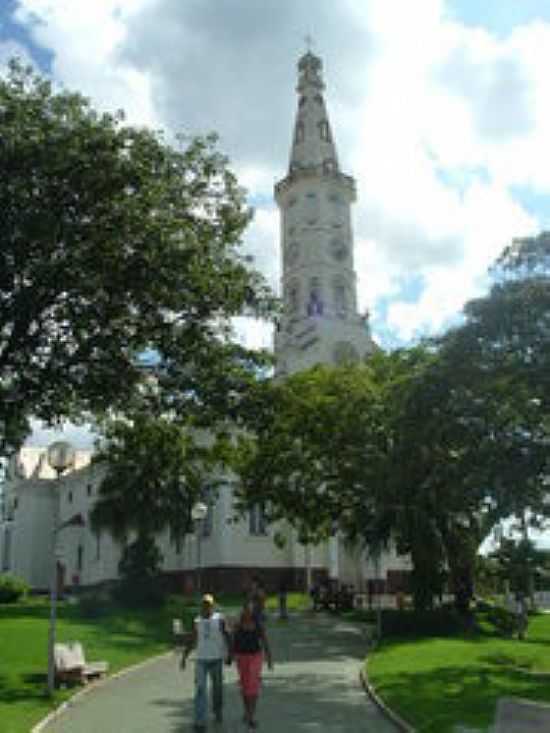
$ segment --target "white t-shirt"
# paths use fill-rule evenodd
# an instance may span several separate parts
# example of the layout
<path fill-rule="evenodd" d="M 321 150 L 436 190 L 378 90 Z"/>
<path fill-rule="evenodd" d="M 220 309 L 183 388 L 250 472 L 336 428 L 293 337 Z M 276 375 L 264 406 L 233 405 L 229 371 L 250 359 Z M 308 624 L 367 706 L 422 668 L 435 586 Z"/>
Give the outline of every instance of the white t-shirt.
<path fill-rule="evenodd" d="M 208 618 L 201 616 L 195 618 L 195 627 L 197 634 L 197 659 L 206 660 L 210 660 L 223 659 L 225 655 L 225 639 L 222 632 L 222 628 L 224 621 L 222 614 L 215 612 Z"/>

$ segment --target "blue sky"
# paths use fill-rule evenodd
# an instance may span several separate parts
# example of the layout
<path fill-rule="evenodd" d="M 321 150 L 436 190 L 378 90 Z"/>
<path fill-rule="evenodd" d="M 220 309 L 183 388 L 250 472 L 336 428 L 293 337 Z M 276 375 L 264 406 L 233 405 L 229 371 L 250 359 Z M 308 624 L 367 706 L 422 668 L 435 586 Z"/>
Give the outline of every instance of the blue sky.
<path fill-rule="evenodd" d="M 502 36 L 510 34 L 517 26 L 538 20 L 550 22 L 550 5 L 544 0 L 451 0 L 448 4 L 450 13 L 467 25 L 483 27 Z"/>

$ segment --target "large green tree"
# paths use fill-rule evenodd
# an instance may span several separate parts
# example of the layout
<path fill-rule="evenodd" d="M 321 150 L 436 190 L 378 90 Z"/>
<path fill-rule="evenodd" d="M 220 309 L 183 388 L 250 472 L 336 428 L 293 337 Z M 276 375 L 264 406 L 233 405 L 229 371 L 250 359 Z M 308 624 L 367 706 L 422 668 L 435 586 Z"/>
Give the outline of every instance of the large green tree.
<path fill-rule="evenodd" d="M 92 525 L 96 530 L 107 529 L 123 548 L 119 569 L 124 580 L 123 591 L 130 598 L 144 599 L 152 591 L 147 582 L 154 580 L 160 569 L 162 556 L 157 545 L 157 537 L 166 530 L 171 541 L 177 548 L 192 528 L 191 508 L 203 496 L 206 478 L 213 467 L 213 455 L 205 438 L 164 416 L 138 413 L 126 418 L 110 421 L 105 428 L 102 443 L 93 460 L 103 473 L 97 500 L 91 514 Z"/>
<path fill-rule="evenodd" d="M 472 432 L 475 460 L 469 462 L 469 473 L 485 491 L 491 518 L 496 520 L 511 515 L 534 522 L 548 513 L 546 497 L 549 466 L 550 416 L 550 235 L 544 234 L 536 238 L 516 241 L 506 249 L 494 268 L 495 283 L 488 295 L 468 303 L 465 308 L 465 322 L 445 335 L 441 343 L 442 354 L 454 381 L 470 394 L 470 413 L 477 413 L 477 432 Z M 471 420 L 468 427 L 473 431 L 474 426 Z"/>
<path fill-rule="evenodd" d="M 401 497 L 406 508 L 396 523 L 398 537 L 414 559 L 413 583 L 420 588 L 432 570 L 436 579 L 444 570 L 459 607 L 465 611 L 472 592 L 477 546 L 495 521 L 514 515 L 524 526 L 530 522 L 538 526 L 548 511 L 546 499 L 548 468 L 548 373 L 550 349 L 549 312 L 549 237 L 544 237 L 518 242 L 504 252 L 494 269 L 495 283 L 488 294 L 465 305 L 463 322 L 433 343 L 434 361 L 418 381 L 411 385 L 398 415 L 399 425 L 391 487 L 395 498 Z M 418 602 L 429 605 L 431 593 L 425 585 L 426 597 Z M 431 548 L 426 554 L 421 543 Z"/>
<path fill-rule="evenodd" d="M 53 91 L 51 83 L 14 62 L 0 82 L 0 212 L 0 437 L 4 443 L 18 443 L 30 415 L 50 421 L 64 417 L 126 407 L 142 377 L 136 357 L 146 347 L 156 351 L 163 368 L 158 371 L 155 397 L 160 408 L 212 417 L 238 405 L 237 393 L 245 386 L 256 356 L 230 343 L 230 317 L 242 313 L 265 314 L 273 304 L 262 279 L 240 254 L 241 235 L 250 218 L 243 192 L 211 137 L 181 140 L 178 149 L 170 146 L 154 131 L 125 125 L 122 114 L 99 114 L 77 93 Z"/>
<path fill-rule="evenodd" d="M 242 508 L 259 501 L 264 503 L 272 520 L 285 519 L 296 528 L 302 541 L 314 543 L 326 538 L 337 529 L 350 541 L 368 546 L 375 552 L 389 539 L 393 507 L 388 506 L 388 483 L 391 470 L 392 430 L 391 412 L 393 408 L 390 385 L 397 391 L 410 369 L 414 372 L 415 357 L 401 352 L 390 356 L 379 353 L 366 365 L 337 367 L 319 366 L 307 371 L 295 374 L 272 386 L 265 396 L 265 406 L 258 414 L 252 434 L 243 435 L 238 445 L 234 467 L 240 478 L 237 494 Z"/>

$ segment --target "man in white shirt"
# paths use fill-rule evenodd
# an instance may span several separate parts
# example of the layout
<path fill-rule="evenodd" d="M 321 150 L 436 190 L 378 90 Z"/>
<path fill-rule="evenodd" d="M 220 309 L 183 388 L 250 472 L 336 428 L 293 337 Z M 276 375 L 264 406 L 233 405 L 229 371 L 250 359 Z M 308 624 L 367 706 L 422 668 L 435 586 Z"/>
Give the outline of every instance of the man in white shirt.
<path fill-rule="evenodd" d="M 181 665 L 184 669 L 190 650 L 197 646 L 195 678 L 195 731 L 205 731 L 207 721 L 207 680 L 210 675 L 212 690 L 212 703 L 216 722 L 221 723 L 223 715 L 222 711 L 223 703 L 223 667 L 224 659 L 230 660 L 230 640 L 227 631 L 224 617 L 218 612 L 214 612 L 214 599 L 212 595 L 206 593 L 202 599 L 201 611 L 194 621 L 192 636 L 182 655 Z"/>

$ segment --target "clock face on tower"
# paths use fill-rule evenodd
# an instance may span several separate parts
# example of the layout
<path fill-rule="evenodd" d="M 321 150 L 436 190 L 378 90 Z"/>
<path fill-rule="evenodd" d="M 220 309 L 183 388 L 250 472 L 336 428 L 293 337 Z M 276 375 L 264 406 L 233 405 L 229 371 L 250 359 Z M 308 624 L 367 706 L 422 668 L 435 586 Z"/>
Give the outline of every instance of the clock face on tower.
<path fill-rule="evenodd" d="M 330 253 L 335 260 L 340 261 L 344 260 L 348 254 L 348 248 L 346 243 L 340 238 L 336 237 L 330 240 L 329 249 Z"/>

